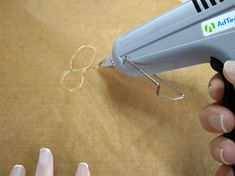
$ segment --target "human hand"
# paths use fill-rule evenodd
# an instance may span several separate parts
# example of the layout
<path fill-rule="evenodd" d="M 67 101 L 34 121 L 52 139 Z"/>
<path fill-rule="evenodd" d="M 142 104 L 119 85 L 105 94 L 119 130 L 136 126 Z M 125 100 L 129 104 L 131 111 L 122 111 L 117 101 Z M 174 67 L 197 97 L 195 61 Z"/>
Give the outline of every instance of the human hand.
<path fill-rule="evenodd" d="M 39 157 L 36 169 L 35 176 L 52 176 L 54 175 L 53 156 L 51 152 L 48 148 L 44 148 L 40 149 Z M 75 176 L 90 176 L 88 165 L 85 163 L 80 163 L 77 168 Z M 11 171 L 10 176 L 26 176 L 26 172 L 24 166 L 20 165 L 15 165 Z"/>
<path fill-rule="evenodd" d="M 221 100 L 223 99 L 224 93 L 224 84 L 220 75 L 216 74 L 211 80 L 209 84 L 209 93 L 212 98 L 217 102 L 210 105 L 205 108 L 200 114 L 200 120 L 203 128 L 210 132 L 217 133 L 227 133 L 232 131 L 235 127 L 235 123 L 234 114 L 228 109 L 220 105 Z M 234 176 L 234 174 L 231 165 L 235 165 L 235 144 L 233 141 L 222 136 L 218 136 L 211 141 L 209 145 L 209 149 L 211 154 L 214 159 L 222 163 L 221 167 L 216 171 L 216 176 Z M 226 79 L 235 86 L 235 61 L 227 61 L 224 65 L 223 73 Z"/>

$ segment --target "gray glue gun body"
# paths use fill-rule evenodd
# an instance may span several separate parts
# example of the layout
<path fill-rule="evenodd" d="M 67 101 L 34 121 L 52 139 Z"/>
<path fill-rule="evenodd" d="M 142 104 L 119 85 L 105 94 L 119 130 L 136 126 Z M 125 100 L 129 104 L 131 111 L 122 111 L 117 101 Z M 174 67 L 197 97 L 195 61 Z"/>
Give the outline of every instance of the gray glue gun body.
<path fill-rule="evenodd" d="M 235 90 L 233 85 L 227 81 L 223 75 L 223 70 L 224 62 L 228 60 L 235 60 L 235 0 L 190 0 L 171 10 L 160 16 L 155 18 L 136 28 L 118 37 L 115 41 L 111 55 L 101 63 L 101 65 L 108 66 L 114 66 L 120 69 L 127 74 L 133 76 L 145 76 L 153 82 L 157 84 L 159 90 L 159 84 L 150 76 L 157 73 L 189 66 L 204 63 L 211 63 L 212 68 L 219 72 L 223 78 L 225 87 L 224 92 L 224 97 L 222 101 L 222 105 L 228 108 L 235 114 Z M 224 134 L 224 136 L 234 141 L 235 141 L 235 129 L 231 132 Z M 235 166 L 232 167 L 235 174 Z"/>
<path fill-rule="evenodd" d="M 125 58 L 142 67 L 148 74 L 152 74 L 193 65 L 210 62 L 211 58 L 215 58 L 224 63 L 227 60 L 235 59 L 235 0 L 193 0 L 185 3 L 148 22 L 118 37 L 114 44 L 112 54 L 110 58 L 116 67 L 124 71 L 126 74 L 134 76 L 141 76 L 139 72 L 130 65 L 123 62 Z"/>

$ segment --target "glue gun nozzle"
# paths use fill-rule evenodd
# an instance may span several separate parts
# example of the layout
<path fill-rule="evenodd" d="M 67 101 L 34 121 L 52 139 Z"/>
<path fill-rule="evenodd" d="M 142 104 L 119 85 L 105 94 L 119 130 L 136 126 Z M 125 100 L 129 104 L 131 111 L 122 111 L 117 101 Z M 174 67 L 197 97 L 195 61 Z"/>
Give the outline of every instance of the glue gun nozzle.
<path fill-rule="evenodd" d="M 99 66 L 102 67 L 114 67 L 115 66 L 113 61 L 112 56 L 109 56 L 107 57 L 99 63 Z"/>

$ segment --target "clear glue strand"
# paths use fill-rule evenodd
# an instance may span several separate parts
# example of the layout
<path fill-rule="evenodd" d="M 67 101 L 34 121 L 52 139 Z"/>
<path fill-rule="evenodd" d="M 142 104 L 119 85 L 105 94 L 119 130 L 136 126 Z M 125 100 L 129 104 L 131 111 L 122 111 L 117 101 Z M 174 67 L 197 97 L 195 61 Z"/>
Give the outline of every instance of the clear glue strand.
<path fill-rule="evenodd" d="M 85 73 L 90 70 L 95 70 L 100 67 L 98 66 L 93 66 L 94 63 L 96 58 L 96 48 L 90 45 L 82 45 L 82 46 L 78 48 L 74 54 L 72 56 L 69 63 L 69 67 L 68 70 L 64 71 L 64 72 L 60 79 L 60 83 L 61 87 L 70 92 L 74 92 L 83 87 L 85 79 Z M 90 59 L 88 58 L 90 60 L 88 64 L 83 67 L 79 68 L 80 69 L 74 68 L 73 69 L 74 62 L 80 52 L 84 49 L 86 49 L 86 48 L 90 49 L 93 51 L 93 55 Z M 78 85 L 73 87 L 69 85 L 66 84 L 65 81 L 68 76 L 73 73 L 77 73 L 75 72 L 80 72 L 81 74 L 81 80 L 78 84 Z"/>
<path fill-rule="evenodd" d="M 69 66 L 69 70 L 76 70 L 78 69 L 74 69 L 73 66 L 75 60 L 77 56 L 82 50 L 87 48 L 92 50 L 93 52 L 93 56 L 91 58 L 89 63 L 87 63 L 89 64 L 85 66 L 81 69 L 85 70 L 89 69 L 91 67 L 95 60 L 96 56 L 96 48 L 90 45 L 82 45 L 82 46 L 78 48 L 71 58 L 70 61 Z"/>

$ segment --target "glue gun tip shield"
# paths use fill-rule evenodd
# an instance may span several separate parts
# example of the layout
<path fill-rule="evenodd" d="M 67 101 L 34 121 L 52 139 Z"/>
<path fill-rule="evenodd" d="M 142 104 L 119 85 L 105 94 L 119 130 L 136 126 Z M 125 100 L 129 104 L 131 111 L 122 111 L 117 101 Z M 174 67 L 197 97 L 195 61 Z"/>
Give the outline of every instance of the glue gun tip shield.
<path fill-rule="evenodd" d="M 110 67 L 111 68 L 115 66 L 113 60 L 111 56 L 107 56 L 109 57 L 104 58 L 104 60 L 102 60 L 99 64 L 100 67 Z"/>

